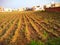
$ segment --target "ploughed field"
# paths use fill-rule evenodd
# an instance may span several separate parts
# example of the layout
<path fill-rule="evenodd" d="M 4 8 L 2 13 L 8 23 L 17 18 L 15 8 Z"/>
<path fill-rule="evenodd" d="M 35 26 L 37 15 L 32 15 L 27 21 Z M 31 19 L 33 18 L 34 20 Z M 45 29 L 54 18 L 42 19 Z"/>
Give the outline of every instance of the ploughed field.
<path fill-rule="evenodd" d="M 0 45 L 24 45 L 28 44 L 31 40 L 40 41 L 45 43 L 47 40 L 55 38 L 59 38 L 60 36 L 60 13 L 48 12 L 31 12 L 27 11 L 29 12 L 8 12 L 0 13 Z"/>

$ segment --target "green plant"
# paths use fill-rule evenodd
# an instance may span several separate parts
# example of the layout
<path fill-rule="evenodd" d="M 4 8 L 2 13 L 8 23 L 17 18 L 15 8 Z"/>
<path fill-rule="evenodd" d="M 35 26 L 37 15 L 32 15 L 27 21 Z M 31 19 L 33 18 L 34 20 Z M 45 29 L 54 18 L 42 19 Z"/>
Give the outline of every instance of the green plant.
<path fill-rule="evenodd" d="M 60 45 L 60 38 L 54 38 L 56 39 L 48 40 L 46 43 L 46 45 Z"/>
<path fill-rule="evenodd" d="M 28 44 L 31 45 L 44 45 L 44 43 L 40 41 L 37 41 L 33 40 Z"/>

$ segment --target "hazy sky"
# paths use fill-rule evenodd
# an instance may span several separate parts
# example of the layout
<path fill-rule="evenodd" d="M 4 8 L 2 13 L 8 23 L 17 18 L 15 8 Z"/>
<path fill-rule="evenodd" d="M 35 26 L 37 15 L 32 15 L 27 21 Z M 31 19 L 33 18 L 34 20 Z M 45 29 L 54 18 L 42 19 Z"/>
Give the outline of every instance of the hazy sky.
<path fill-rule="evenodd" d="M 0 0 L 0 6 L 7 8 L 14 8 L 25 7 L 29 7 L 39 5 L 43 6 L 42 5 L 51 3 L 52 2 L 60 2 L 60 0 Z"/>

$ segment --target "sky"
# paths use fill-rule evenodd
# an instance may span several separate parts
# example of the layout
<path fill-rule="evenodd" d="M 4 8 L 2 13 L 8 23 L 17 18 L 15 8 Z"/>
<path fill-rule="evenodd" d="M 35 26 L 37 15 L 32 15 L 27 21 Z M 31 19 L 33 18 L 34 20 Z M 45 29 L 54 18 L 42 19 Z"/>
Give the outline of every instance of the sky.
<path fill-rule="evenodd" d="M 30 7 L 39 5 L 42 6 L 46 4 L 48 4 L 54 2 L 60 2 L 60 0 L 0 0 L 0 6 L 4 7 L 5 8 L 17 8 L 26 7 Z"/>

